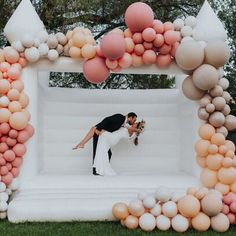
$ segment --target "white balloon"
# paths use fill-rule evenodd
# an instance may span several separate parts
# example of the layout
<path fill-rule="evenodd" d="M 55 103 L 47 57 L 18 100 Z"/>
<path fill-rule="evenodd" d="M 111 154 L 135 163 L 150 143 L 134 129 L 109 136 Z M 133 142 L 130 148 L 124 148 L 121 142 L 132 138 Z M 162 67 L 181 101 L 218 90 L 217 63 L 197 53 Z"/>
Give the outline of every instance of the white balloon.
<path fill-rule="evenodd" d="M 15 41 L 12 43 L 12 47 L 18 51 L 19 52 L 23 52 L 25 49 L 21 41 Z"/>
<path fill-rule="evenodd" d="M 189 27 L 194 28 L 196 26 L 197 22 L 197 21 L 196 17 L 192 16 L 188 16 L 185 20 L 185 25 L 187 26 L 191 26 Z"/>
<path fill-rule="evenodd" d="M 185 26 L 181 29 L 181 33 L 183 37 L 192 36 L 193 34 L 193 29 L 189 26 Z"/>
<path fill-rule="evenodd" d="M 178 202 L 179 199 L 183 197 L 183 194 L 177 193 L 173 193 L 171 200 L 171 201 L 176 202 Z"/>
<path fill-rule="evenodd" d="M 35 38 L 34 41 L 34 47 L 38 48 L 40 44 L 40 39 L 39 38 Z"/>
<path fill-rule="evenodd" d="M 7 193 L 6 192 L 2 192 L 1 194 L 0 192 L 0 201 L 4 201 L 7 202 L 9 197 Z"/>
<path fill-rule="evenodd" d="M 192 37 L 197 41 L 204 41 L 203 38 L 204 40 L 204 35 L 203 31 L 198 30 L 194 29 L 193 32 L 193 33 Z"/>
<path fill-rule="evenodd" d="M 187 37 L 182 38 L 181 43 L 187 42 L 189 41 L 193 41 L 195 40 L 191 37 L 189 36 L 185 36 Z"/>
<path fill-rule="evenodd" d="M 6 190 L 6 186 L 5 183 L 1 182 L 0 183 L 0 192 L 4 192 Z"/>
<path fill-rule="evenodd" d="M 229 87 L 229 83 L 228 79 L 222 78 L 221 78 L 218 83 L 223 89 L 224 90 L 225 90 Z"/>
<path fill-rule="evenodd" d="M 144 200 L 144 198 L 148 196 L 148 193 L 146 192 L 139 192 L 138 195 L 138 199 L 143 200 Z"/>
<path fill-rule="evenodd" d="M 25 51 L 25 55 L 26 59 L 30 62 L 35 62 L 39 60 L 40 56 L 38 49 L 34 47 L 30 47 L 32 48 L 27 48 Z"/>
<path fill-rule="evenodd" d="M 41 43 L 45 43 L 48 39 L 49 36 L 47 32 L 45 31 L 41 31 L 38 35 L 38 37 Z"/>
<path fill-rule="evenodd" d="M 7 96 L 4 96 L 0 97 L 0 106 L 3 107 L 7 107 L 8 106 L 10 102 Z"/>
<path fill-rule="evenodd" d="M 217 69 L 219 76 L 219 78 L 222 78 L 224 75 L 225 74 L 224 69 L 225 68 L 221 67 Z"/>
<path fill-rule="evenodd" d="M 162 186 L 163 187 L 159 187 L 155 193 L 155 197 L 157 201 L 158 200 L 162 202 L 166 202 L 170 200 L 172 196 L 172 194 L 169 188 Z"/>
<path fill-rule="evenodd" d="M 205 49 L 207 45 L 208 44 L 204 41 L 198 41 L 199 44 Z"/>
<path fill-rule="evenodd" d="M 5 212 L 0 212 L 0 219 L 5 219 L 7 216 L 7 211 L 3 211 Z"/>
<path fill-rule="evenodd" d="M 168 230 L 170 228 L 171 224 L 170 219 L 167 217 L 163 215 L 161 215 L 157 217 L 156 220 L 156 224 L 158 229 L 164 231 Z"/>
<path fill-rule="evenodd" d="M 162 211 L 164 215 L 170 218 L 171 218 L 177 215 L 178 211 L 176 203 L 172 201 L 169 201 L 165 203 L 162 206 Z"/>
<path fill-rule="evenodd" d="M 154 207 L 156 203 L 156 200 L 154 196 L 152 195 L 148 195 L 150 196 L 145 197 L 143 201 L 144 208 L 145 207 L 150 209 Z"/>
<path fill-rule="evenodd" d="M 49 48 L 47 44 L 45 43 L 41 43 L 38 48 L 40 56 L 47 56 L 49 51 Z"/>
<path fill-rule="evenodd" d="M 183 216 L 179 214 L 177 215 L 173 218 L 171 222 L 172 226 L 173 229 L 178 232 L 184 232 L 188 229 L 189 225 L 189 223 L 188 219 Z"/>
<path fill-rule="evenodd" d="M 23 46 L 29 48 L 33 46 L 34 42 L 34 37 L 33 39 L 32 35 L 28 34 L 25 34 L 22 38 L 21 43 L 22 41 Z"/>
<path fill-rule="evenodd" d="M 156 226 L 156 222 L 155 218 L 152 214 L 148 213 L 146 213 L 142 215 L 139 219 L 139 224 L 142 230 L 147 231 L 152 231 Z"/>
<path fill-rule="evenodd" d="M 161 214 L 162 210 L 162 208 L 160 204 L 156 204 L 150 211 L 150 213 L 154 216 L 159 216 Z"/>
<path fill-rule="evenodd" d="M 48 38 L 47 43 L 50 49 L 55 49 L 57 47 L 58 43 L 58 41 L 56 35 L 52 34 L 50 34 Z"/>
<path fill-rule="evenodd" d="M 61 43 L 62 46 L 66 45 L 67 41 L 68 41 L 67 38 L 63 33 L 59 32 L 56 34 L 57 39 L 60 45 Z"/>
<path fill-rule="evenodd" d="M 6 193 L 10 196 L 12 194 L 12 190 L 8 188 L 6 189 Z"/>
<path fill-rule="evenodd" d="M 6 201 L 0 201 L 0 211 L 6 211 L 8 207 L 8 205 Z"/>
<path fill-rule="evenodd" d="M 175 30 L 180 31 L 184 26 L 184 20 L 181 19 L 177 19 L 173 22 Z"/>
<path fill-rule="evenodd" d="M 52 50 L 49 50 L 48 55 L 49 60 L 54 61 L 59 57 L 59 56 L 58 52 L 54 49 L 50 49 Z"/>
<path fill-rule="evenodd" d="M 14 178 L 9 186 L 8 185 L 9 189 L 11 189 L 13 191 L 17 190 L 19 187 L 19 179 L 18 178 Z"/>
<path fill-rule="evenodd" d="M 209 194 L 215 194 L 221 199 L 223 199 L 223 194 L 222 193 L 215 189 L 210 189 L 208 193 Z"/>

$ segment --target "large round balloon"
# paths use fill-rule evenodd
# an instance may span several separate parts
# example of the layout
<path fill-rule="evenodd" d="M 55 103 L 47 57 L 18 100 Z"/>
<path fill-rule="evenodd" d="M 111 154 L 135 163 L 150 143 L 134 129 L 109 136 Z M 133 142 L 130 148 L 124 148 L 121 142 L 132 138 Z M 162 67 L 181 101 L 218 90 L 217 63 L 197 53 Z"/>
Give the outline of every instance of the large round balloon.
<path fill-rule="evenodd" d="M 191 40 L 183 43 L 178 46 L 180 47 L 177 48 L 175 56 L 177 64 L 183 69 L 186 70 L 193 70 L 195 69 L 203 63 L 204 59 L 204 50 L 202 46 L 197 42 Z"/>
<path fill-rule="evenodd" d="M 154 18 L 154 14 L 152 10 L 147 4 L 141 2 L 137 2 L 132 4 L 127 8 L 127 9 L 125 13 L 125 22 L 129 29 L 133 32 L 142 32 L 144 29 L 152 26 Z"/>
<path fill-rule="evenodd" d="M 99 57 L 96 57 L 92 59 L 85 62 L 83 66 L 83 73 L 86 79 L 90 82 L 96 84 L 100 83 L 106 80 L 108 77 L 110 73 L 110 72 L 105 63 L 105 60 Z"/>
<path fill-rule="evenodd" d="M 115 33 L 110 33 L 103 37 L 103 38 L 101 41 L 101 50 L 103 55 L 108 58 L 114 60 L 122 57 L 124 54 L 126 50 L 126 43 L 124 37 L 119 34 Z"/>
<path fill-rule="evenodd" d="M 182 90 L 185 96 L 190 99 L 193 100 L 198 100 L 202 98 L 205 92 L 205 91 L 202 90 L 196 87 L 194 84 L 191 76 L 189 76 L 183 81 L 182 86 Z"/>

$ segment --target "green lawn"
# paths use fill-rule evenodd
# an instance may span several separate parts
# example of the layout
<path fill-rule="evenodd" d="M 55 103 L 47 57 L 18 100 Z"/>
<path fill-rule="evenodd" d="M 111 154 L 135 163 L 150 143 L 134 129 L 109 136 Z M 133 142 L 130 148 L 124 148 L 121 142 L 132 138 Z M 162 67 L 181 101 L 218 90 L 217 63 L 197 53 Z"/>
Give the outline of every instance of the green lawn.
<path fill-rule="evenodd" d="M 196 235 L 207 236 L 211 235 L 218 236 L 218 235 L 225 236 L 223 235 L 236 236 L 236 226 L 230 228 L 229 232 L 223 233 L 217 233 L 210 230 L 206 232 L 201 233 L 194 230 L 189 230 L 185 233 L 180 234 L 173 231 L 163 232 L 156 230 L 147 233 L 142 231 L 141 229 L 136 230 L 132 230 L 132 231 L 122 227 L 118 222 L 83 222 L 61 223 L 35 223 L 13 224 L 9 222 L 5 220 L 0 222 L 0 236 L 9 236 L 13 235 L 22 236 L 49 236 L 53 235 L 62 236 L 78 235 L 81 236 L 90 236 L 94 235 L 99 236 L 136 236 L 147 235 L 154 236 L 152 235 L 169 236 L 175 236 L 179 235 L 190 236 L 198 236 Z"/>

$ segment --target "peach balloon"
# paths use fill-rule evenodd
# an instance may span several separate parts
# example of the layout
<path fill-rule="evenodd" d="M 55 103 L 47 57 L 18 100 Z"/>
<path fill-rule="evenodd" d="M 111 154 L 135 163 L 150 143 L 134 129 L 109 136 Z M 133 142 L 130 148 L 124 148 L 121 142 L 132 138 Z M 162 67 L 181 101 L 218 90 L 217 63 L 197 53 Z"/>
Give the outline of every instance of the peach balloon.
<path fill-rule="evenodd" d="M 11 67 L 9 63 L 7 62 L 3 62 L 1 63 L 0 64 L 0 70 L 2 73 L 7 72 L 10 68 Z"/>
<path fill-rule="evenodd" d="M 97 84 L 102 82 L 106 80 L 110 74 L 110 72 L 105 63 L 105 60 L 99 57 L 95 57 L 95 58 L 89 60 L 84 63 L 83 68 L 83 72 L 85 77 L 89 82 Z"/>
<path fill-rule="evenodd" d="M 216 216 L 211 218 L 211 225 L 212 229 L 218 232 L 226 232 L 229 228 L 230 224 L 228 219 L 227 216 L 221 213 L 220 213 Z"/>
<path fill-rule="evenodd" d="M 11 139 L 13 138 L 8 137 L 6 141 L 6 142 L 9 147 L 13 147 L 17 142 L 16 139 Z"/>
<path fill-rule="evenodd" d="M 164 55 L 169 54 L 171 50 L 171 46 L 164 43 L 159 49 L 159 53 Z"/>
<path fill-rule="evenodd" d="M 215 154 L 213 155 L 208 155 L 206 159 L 206 163 L 208 168 L 212 170 L 217 170 L 221 168 L 222 162 L 224 157 L 220 154 Z"/>
<path fill-rule="evenodd" d="M 164 32 L 166 32 L 170 30 L 174 30 L 174 26 L 173 23 L 169 22 L 166 22 L 163 24 L 164 28 Z"/>
<path fill-rule="evenodd" d="M 2 177 L 1 181 L 7 185 L 7 186 L 11 183 L 13 179 L 13 176 L 10 172 L 5 175 L 3 176 Z"/>
<path fill-rule="evenodd" d="M 74 46 L 72 46 L 69 50 L 69 54 L 71 58 L 75 58 L 76 59 L 81 57 L 81 49 Z"/>
<path fill-rule="evenodd" d="M 225 157 L 222 162 L 222 166 L 228 168 L 228 167 L 232 167 L 233 165 L 233 159 L 229 157 Z"/>
<path fill-rule="evenodd" d="M 201 181 L 203 185 L 204 186 L 208 188 L 212 188 L 217 184 L 218 180 L 217 176 L 217 172 L 213 170 L 207 169 L 209 168 L 204 168 L 201 173 L 200 178 Z"/>
<path fill-rule="evenodd" d="M 133 34 L 129 28 L 127 28 L 126 30 L 125 28 L 124 35 L 127 39 L 128 38 L 132 38 Z"/>
<path fill-rule="evenodd" d="M 27 141 L 30 137 L 29 133 L 25 130 L 21 130 L 23 131 L 19 131 L 18 135 L 17 140 L 19 143 L 23 143 L 27 142 Z"/>
<path fill-rule="evenodd" d="M 155 64 L 156 62 L 157 55 L 156 54 L 153 50 L 146 50 L 143 55 L 143 60 L 144 64 Z"/>
<path fill-rule="evenodd" d="M 189 195 L 194 195 L 197 191 L 198 190 L 194 187 L 189 187 L 186 192 L 188 196 Z"/>
<path fill-rule="evenodd" d="M 125 13 L 125 22 L 128 28 L 133 32 L 142 32 L 145 28 L 150 27 L 151 27 L 154 19 L 154 14 L 151 8 L 151 7 L 144 3 L 140 2 L 136 2 L 136 3 L 131 4 L 127 9 Z"/>
<path fill-rule="evenodd" d="M 132 65 L 135 67 L 141 67 L 139 66 L 143 65 L 143 61 L 141 56 L 138 56 L 134 53 L 132 53 Z"/>
<path fill-rule="evenodd" d="M 138 217 L 137 217 L 130 215 L 125 219 L 124 225 L 125 223 L 125 226 L 129 229 L 134 229 L 138 228 L 139 224 L 139 222 Z"/>
<path fill-rule="evenodd" d="M 230 150 L 225 153 L 225 157 L 228 157 L 233 158 L 235 155 L 234 151 Z"/>
<path fill-rule="evenodd" d="M 26 130 L 31 138 L 34 134 L 34 127 L 30 124 L 28 124 L 25 129 L 25 132 Z"/>
<path fill-rule="evenodd" d="M 136 44 L 140 44 L 144 42 L 143 41 L 142 34 L 140 33 L 134 33 L 132 38 L 134 43 Z"/>
<path fill-rule="evenodd" d="M 19 91 L 16 89 L 10 89 L 7 94 L 8 99 L 11 101 L 17 101 L 19 99 L 20 95 Z"/>
<path fill-rule="evenodd" d="M 4 140 L 0 140 L 3 142 L 0 143 L 0 153 L 3 153 L 9 149 L 8 145 L 4 142 L 3 141 Z"/>
<path fill-rule="evenodd" d="M 217 134 L 213 134 L 211 138 L 211 143 L 214 144 L 218 145 L 218 146 L 226 144 L 225 143 L 225 136 L 224 135 L 220 133 L 215 133 Z"/>
<path fill-rule="evenodd" d="M 3 156 L 6 161 L 10 162 L 14 160 L 15 159 L 15 155 L 14 151 L 10 150 L 6 150 L 8 151 L 4 152 Z"/>
<path fill-rule="evenodd" d="M 207 231 L 209 229 L 211 222 L 209 216 L 208 216 L 205 214 L 201 212 L 200 212 L 193 218 L 192 219 L 191 223 L 193 228 L 199 231 Z"/>
<path fill-rule="evenodd" d="M 170 55 L 168 54 L 164 55 L 158 55 L 156 61 L 156 65 L 161 68 L 166 68 L 171 64 L 172 60 Z"/>
<path fill-rule="evenodd" d="M 9 171 L 7 167 L 5 166 L 1 166 L 0 169 L 0 173 L 2 176 L 7 174 Z"/>
<path fill-rule="evenodd" d="M 26 117 L 28 122 L 29 120 L 30 122 L 31 117 L 30 112 L 28 110 L 24 109 L 22 109 L 21 111 Z"/>
<path fill-rule="evenodd" d="M 208 150 L 210 143 L 208 140 L 205 140 L 201 139 L 200 141 L 199 139 L 195 145 L 195 150 L 198 155 L 202 157 L 204 157 L 208 155 Z"/>
<path fill-rule="evenodd" d="M 209 216 L 215 216 L 220 213 L 223 205 L 222 206 L 222 201 L 220 197 L 217 195 L 213 193 L 208 193 L 201 201 L 201 203 L 202 211 Z"/>
<path fill-rule="evenodd" d="M 161 21 L 157 20 L 159 21 L 155 21 L 153 25 L 153 29 L 155 30 L 157 34 L 162 34 L 164 31 L 164 25 Z"/>
<path fill-rule="evenodd" d="M 104 56 L 110 59 L 114 60 L 119 58 L 122 57 L 126 50 L 126 45 L 124 37 L 118 34 L 114 33 L 109 33 L 102 38 L 100 46 L 101 46 L 101 50 Z"/>
<path fill-rule="evenodd" d="M 122 202 L 118 203 L 117 203 L 113 205 L 112 210 L 112 214 L 113 212 L 114 217 L 120 220 L 122 220 L 127 219 L 125 218 L 129 216 L 128 206 L 124 203 L 120 203 Z"/>
<path fill-rule="evenodd" d="M 11 162 L 12 166 L 15 167 L 20 167 L 23 161 L 21 157 L 16 157 L 14 161 Z"/>
<path fill-rule="evenodd" d="M 229 140 L 226 140 L 225 142 L 225 146 L 226 146 L 228 150 L 233 150 L 231 151 L 235 152 L 235 146 L 233 142 Z"/>
<path fill-rule="evenodd" d="M 116 68 L 112 69 L 112 71 L 117 73 L 121 71 L 123 69 L 118 65 Z"/>
<path fill-rule="evenodd" d="M 14 178 L 18 177 L 20 172 L 19 173 L 19 169 L 17 168 L 12 168 L 11 172 Z"/>
<path fill-rule="evenodd" d="M 143 45 L 146 50 L 151 49 L 153 49 L 153 43 L 143 42 Z"/>
<path fill-rule="evenodd" d="M 2 123 L 0 125 L 0 134 L 8 134 L 10 130 L 10 127 L 8 123 L 6 122 Z"/>
<path fill-rule="evenodd" d="M 19 144 L 19 143 L 15 145 L 12 150 L 13 150 L 16 156 L 21 157 L 26 153 L 26 148 L 24 144 Z"/>
<path fill-rule="evenodd" d="M 176 53 L 177 50 L 180 44 L 181 43 L 177 42 L 173 44 L 172 47 L 171 52 L 170 53 L 172 57 L 175 57 Z"/>
<path fill-rule="evenodd" d="M 86 44 L 86 38 L 84 34 L 79 32 L 77 32 L 73 34 L 72 39 L 72 45 L 76 47 L 81 48 Z"/>
<path fill-rule="evenodd" d="M 27 64 L 27 60 L 26 59 L 21 57 L 18 62 L 22 67 L 23 69 Z"/>
<path fill-rule="evenodd" d="M 134 43 L 133 39 L 131 38 L 125 38 L 126 50 L 126 52 L 131 53 L 134 51 L 135 44 Z"/>
<path fill-rule="evenodd" d="M 0 79 L 0 94 L 2 95 L 8 93 L 8 91 L 9 91 L 11 86 L 8 80 L 4 79 Z"/>
<path fill-rule="evenodd" d="M 96 45 L 96 42 L 94 38 L 92 38 L 94 37 L 90 35 L 86 35 L 85 38 L 86 39 L 86 43 L 94 46 Z"/>
<path fill-rule="evenodd" d="M 129 53 L 125 52 L 124 54 L 118 61 L 119 66 L 123 68 L 127 68 L 131 66 L 132 64 L 132 57 Z"/>
<path fill-rule="evenodd" d="M 94 46 L 90 44 L 86 44 L 82 47 L 81 51 L 82 57 L 88 59 L 94 58 L 96 55 L 96 50 Z"/>
<path fill-rule="evenodd" d="M 189 217 L 195 217 L 200 211 L 200 204 L 199 200 L 195 197 L 191 195 L 187 195 L 183 197 L 178 201 L 177 207 L 178 205 L 178 209 L 181 214 L 182 215 L 188 218 Z"/>
<path fill-rule="evenodd" d="M 163 45 L 165 40 L 164 41 L 164 36 L 161 34 L 156 34 L 156 37 L 154 41 L 153 40 L 153 45 L 156 47 L 161 47 Z"/>
<path fill-rule="evenodd" d="M 156 33 L 154 29 L 152 28 L 148 28 L 144 29 L 142 33 L 142 38 L 143 36 L 144 41 L 148 42 L 152 42 L 156 37 Z"/>
<path fill-rule="evenodd" d="M 19 92 L 23 92 L 22 91 L 24 88 L 24 82 L 23 84 L 22 80 L 15 80 L 17 81 L 13 81 L 11 84 L 11 88 L 14 89 L 18 90 Z"/>
<path fill-rule="evenodd" d="M 134 53 L 138 56 L 142 56 L 145 50 L 144 46 L 141 44 L 136 44 L 134 48 Z"/>
<path fill-rule="evenodd" d="M 23 92 L 20 93 L 19 102 L 21 103 L 22 109 L 27 107 L 29 103 L 29 99 L 28 95 Z"/>
<path fill-rule="evenodd" d="M 11 112 L 6 108 L 0 108 L 0 123 L 8 122 L 10 118 L 11 114 Z"/>
<path fill-rule="evenodd" d="M 236 179 L 236 169 L 233 167 L 226 168 L 222 167 L 218 172 L 218 177 L 221 183 L 229 185 L 233 183 Z"/>
<path fill-rule="evenodd" d="M 179 42 L 181 38 L 180 33 L 173 30 L 170 30 L 164 33 L 165 44 L 166 42 L 168 45 L 172 45 L 177 42 Z"/>
<path fill-rule="evenodd" d="M 215 129 L 212 125 L 208 124 L 205 124 L 201 126 L 198 131 L 199 136 L 203 139 L 210 140 L 211 138 L 215 133 Z"/>
<path fill-rule="evenodd" d="M 19 53 L 12 47 L 6 47 L 3 49 L 5 60 L 6 58 L 6 61 L 12 64 L 12 63 L 16 63 L 19 59 Z"/>
<path fill-rule="evenodd" d="M 12 114 L 11 115 L 9 121 L 10 126 L 14 129 L 18 130 L 22 130 L 23 129 L 27 126 L 28 122 L 27 117 L 21 112 L 16 112 Z"/>
<path fill-rule="evenodd" d="M 209 154 L 216 154 L 218 151 L 218 146 L 214 144 L 211 144 L 208 149 Z"/>
<path fill-rule="evenodd" d="M 20 70 L 19 69 L 15 67 L 11 67 L 8 71 L 7 74 L 9 78 L 9 79 L 14 80 L 20 79 L 19 78 L 20 74 Z"/>
<path fill-rule="evenodd" d="M 13 113 L 16 112 L 20 112 L 22 110 L 21 103 L 17 101 L 13 101 L 9 103 L 8 107 L 9 111 Z"/>
<path fill-rule="evenodd" d="M 107 58 L 106 58 L 105 62 L 107 67 L 110 69 L 115 69 L 118 65 L 118 61 L 116 60 L 111 60 Z"/>
<path fill-rule="evenodd" d="M 205 168 L 206 166 L 206 158 L 204 157 L 197 156 L 196 159 L 197 162 L 200 167 Z"/>

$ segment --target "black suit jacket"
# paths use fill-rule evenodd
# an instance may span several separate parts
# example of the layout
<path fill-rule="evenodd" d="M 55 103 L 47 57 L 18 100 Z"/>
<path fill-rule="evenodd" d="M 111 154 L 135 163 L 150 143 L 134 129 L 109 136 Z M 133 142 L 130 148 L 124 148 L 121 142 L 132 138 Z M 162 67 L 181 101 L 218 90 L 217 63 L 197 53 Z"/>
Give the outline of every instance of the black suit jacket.
<path fill-rule="evenodd" d="M 96 125 L 96 128 L 100 131 L 104 129 L 105 130 L 109 132 L 113 132 L 117 130 L 124 124 L 125 120 L 126 117 L 124 115 L 120 114 L 114 114 L 114 115 L 104 118 L 101 122 Z M 96 150 L 98 139 L 98 135 L 96 134 L 94 134 L 93 139 L 93 160 L 94 160 L 96 152 Z M 111 154 L 112 156 L 111 150 L 108 151 L 109 159 L 110 160 L 111 158 Z"/>

